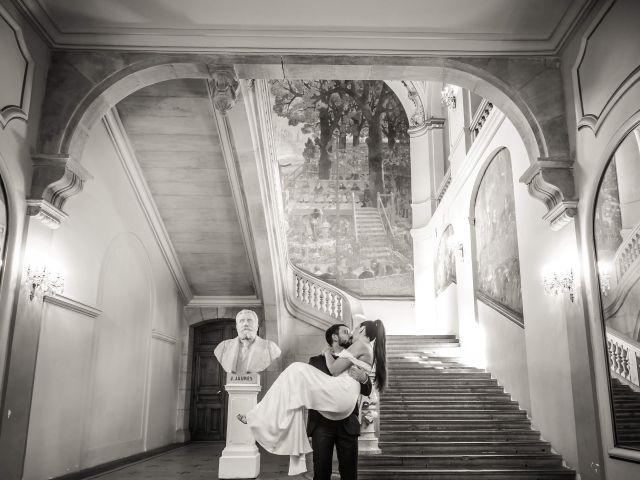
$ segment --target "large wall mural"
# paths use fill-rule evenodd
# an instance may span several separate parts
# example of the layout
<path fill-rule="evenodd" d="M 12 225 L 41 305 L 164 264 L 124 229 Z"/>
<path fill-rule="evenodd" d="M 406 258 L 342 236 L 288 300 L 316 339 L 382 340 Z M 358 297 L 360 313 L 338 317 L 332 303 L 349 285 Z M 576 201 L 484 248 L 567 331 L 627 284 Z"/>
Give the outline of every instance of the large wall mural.
<path fill-rule="evenodd" d="M 410 232 L 411 224 L 411 175 L 407 116 L 400 102 L 391 89 L 383 81 L 280 80 L 271 82 L 275 132 L 284 200 L 289 259 L 293 264 L 314 275 L 360 296 L 413 296 L 413 256 Z"/>
<path fill-rule="evenodd" d="M 477 295 L 480 300 L 494 307 L 518 323 L 523 323 L 523 315 L 519 258 L 516 225 L 513 179 L 509 151 L 503 148 L 494 156 L 484 174 L 477 193 L 475 205 L 475 227 L 477 287 Z"/>
<path fill-rule="evenodd" d="M 440 294 L 450 285 L 456 281 L 455 247 L 452 243 L 454 233 L 452 225 L 448 225 L 441 236 L 437 252 L 435 264 L 435 285 L 436 295 Z"/>

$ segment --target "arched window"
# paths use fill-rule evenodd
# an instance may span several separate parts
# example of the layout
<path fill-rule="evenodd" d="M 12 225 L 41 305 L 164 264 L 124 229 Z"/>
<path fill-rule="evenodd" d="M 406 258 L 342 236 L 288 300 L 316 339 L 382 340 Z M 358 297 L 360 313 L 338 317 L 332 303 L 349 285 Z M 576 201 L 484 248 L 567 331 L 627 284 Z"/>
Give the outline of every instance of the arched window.
<path fill-rule="evenodd" d="M 479 300 L 495 309 L 519 325 L 524 325 L 521 289 L 521 283 L 515 209 L 513 177 L 509 151 L 504 147 L 494 155 L 483 172 L 478 188 L 474 206 L 476 255 L 475 260 L 476 284 L 476 295 Z"/>
<path fill-rule="evenodd" d="M 628 415 L 629 409 L 636 409 L 640 402 L 640 384 L 638 368 L 640 359 L 640 248 L 640 127 L 636 127 L 622 141 L 609 160 L 600 182 L 596 198 L 594 218 L 594 240 L 605 334 L 607 342 L 611 402 L 616 446 L 640 450 L 640 426 Z"/>

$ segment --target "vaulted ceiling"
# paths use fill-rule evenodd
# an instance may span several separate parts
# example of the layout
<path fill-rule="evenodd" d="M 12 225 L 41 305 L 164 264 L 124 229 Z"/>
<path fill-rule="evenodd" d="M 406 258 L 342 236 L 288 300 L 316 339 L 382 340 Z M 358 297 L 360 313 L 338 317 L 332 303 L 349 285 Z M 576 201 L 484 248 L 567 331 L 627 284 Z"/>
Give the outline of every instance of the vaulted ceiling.
<path fill-rule="evenodd" d="M 56 46 L 95 47 L 105 46 L 177 50 L 211 50 L 229 52 L 267 51 L 279 53 L 298 52 L 390 52 L 550 53 L 555 52 L 579 15 L 583 13 L 593 0 L 397 0 L 391 2 L 384 0 L 327 0 L 312 2 L 297 0 L 280 0 L 276 2 L 258 0 L 16 0 L 31 16 Z"/>
<path fill-rule="evenodd" d="M 156 206 L 193 294 L 197 296 L 239 296 L 256 295 L 256 290 L 232 193 L 205 80 L 185 79 L 164 82 L 144 88 L 120 102 L 117 107 L 121 120 Z"/>

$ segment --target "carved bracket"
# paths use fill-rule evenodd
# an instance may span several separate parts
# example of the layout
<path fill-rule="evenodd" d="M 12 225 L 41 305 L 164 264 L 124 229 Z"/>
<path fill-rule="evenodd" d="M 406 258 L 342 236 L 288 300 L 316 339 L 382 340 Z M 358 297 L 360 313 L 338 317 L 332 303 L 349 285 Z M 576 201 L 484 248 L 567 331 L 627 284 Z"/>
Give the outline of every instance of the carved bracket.
<path fill-rule="evenodd" d="M 233 107 L 236 101 L 239 87 L 239 82 L 236 74 L 234 68 L 218 68 L 211 71 L 211 79 L 209 83 L 211 97 L 213 106 L 220 112 L 224 114 Z"/>
<path fill-rule="evenodd" d="M 578 200 L 575 191 L 573 167 L 574 163 L 572 160 L 540 159 L 527 169 L 520 179 L 521 182 L 527 185 L 531 195 L 544 202 L 548 210 L 543 219 L 549 223 L 552 230 L 558 230 L 568 223 L 577 213 L 577 204 Z"/>
<path fill-rule="evenodd" d="M 77 162 L 67 155 L 47 155 L 41 154 L 32 156 L 33 164 L 33 175 L 31 193 L 31 197 L 28 201 L 28 214 L 39 218 L 49 227 L 56 228 L 66 216 L 61 209 L 68 198 L 78 193 L 82 190 L 84 182 L 92 178 L 89 172 Z"/>

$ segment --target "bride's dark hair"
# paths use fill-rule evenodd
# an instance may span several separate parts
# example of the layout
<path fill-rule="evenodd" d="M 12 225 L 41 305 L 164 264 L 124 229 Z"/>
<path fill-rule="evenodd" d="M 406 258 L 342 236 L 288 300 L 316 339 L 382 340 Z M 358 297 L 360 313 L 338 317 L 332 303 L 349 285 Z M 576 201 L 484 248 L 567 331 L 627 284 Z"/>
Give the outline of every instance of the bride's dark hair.
<path fill-rule="evenodd" d="M 375 381 L 378 389 L 381 393 L 386 386 L 387 373 L 386 364 L 386 335 L 384 325 L 381 320 L 378 319 L 374 321 L 364 321 L 359 325 L 365 327 L 364 335 L 368 337 L 371 341 L 375 340 L 374 347 L 374 360 L 373 364 L 375 367 Z"/>

